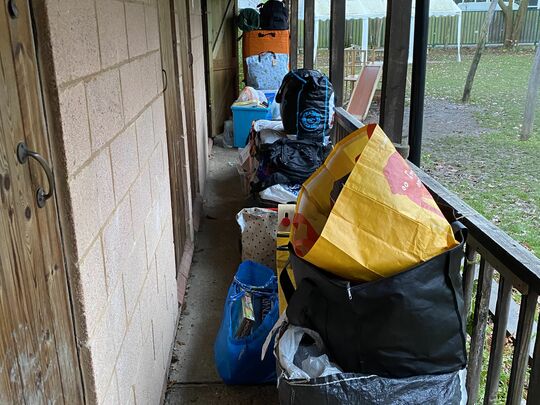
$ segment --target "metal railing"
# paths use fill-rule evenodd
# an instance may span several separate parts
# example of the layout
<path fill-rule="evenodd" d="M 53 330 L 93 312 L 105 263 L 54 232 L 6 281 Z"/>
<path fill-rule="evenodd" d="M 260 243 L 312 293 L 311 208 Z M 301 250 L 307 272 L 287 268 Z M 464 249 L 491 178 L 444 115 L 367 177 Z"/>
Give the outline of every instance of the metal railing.
<path fill-rule="evenodd" d="M 409 163 L 449 219 L 458 219 L 469 229 L 463 266 L 463 284 L 467 319 L 472 314 L 472 328 L 469 328 L 470 342 L 466 386 L 469 398 L 468 404 L 482 403 L 486 404 L 501 403 L 497 395 L 506 396 L 506 404 L 521 404 L 525 397 L 527 404 L 540 404 L 540 338 L 535 340 L 534 348 L 530 348 L 533 337 L 540 333 L 540 327 L 534 328 L 540 290 L 540 259 L 534 255 L 419 168 Z M 337 108 L 335 117 L 334 142 L 339 141 L 363 124 L 341 108 Z M 500 382 L 504 359 L 511 356 L 510 376 L 507 382 Z M 518 309 L 517 326 L 510 327 L 512 305 Z M 479 398 L 480 384 L 485 385 L 484 398 Z M 484 356 L 484 352 L 488 350 L 489 343 L 489 355 Z M 482 362 L 487 357 L 487 364 Z"/>

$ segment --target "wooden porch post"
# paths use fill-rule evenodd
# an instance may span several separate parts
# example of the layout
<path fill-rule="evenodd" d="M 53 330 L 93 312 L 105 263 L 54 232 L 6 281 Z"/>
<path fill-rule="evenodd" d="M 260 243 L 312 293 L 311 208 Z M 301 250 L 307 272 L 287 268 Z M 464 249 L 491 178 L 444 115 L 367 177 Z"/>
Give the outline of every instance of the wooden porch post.
<path fill-rule="evenodd" d="M 406 85 L 411 13 L 412 0 L 388 0 L 385 35 L 384 58 L 381 102 L 380 113 L 380 124 L 392 141 L 397 144 L 402 144 L 402 136 Z"/>
<path fill-rule="evenodd" d="M 410 109 L 409 132 L 408 142 L 410 149 L 409 160 L 420 167 L 424 111 L 425 82 L 426 72 L 429 18 L 429 0 L 416 0 L 415 17 L 413 59 Z"/>
<path fill-rule="evenodd" d="M 304 54 L 303 67 L 307 69 L 313 69 L 314 53 L 314 39 L 315 17 L 315 5 L 314 0 L 305 0 L 304 3 Z"/>
<path fill-rule="evenodd" d="M 289 55 L 290 69 L 292 70 L 297 69 L 298 53 L 298 0 L 290 0 L 289 20 L 290 38 L 290 57 Z"/>
<path fill-rule="evenodd" d="M 341 106 L 343 101 L 344 67 L 344 44 L 345 22 L 345 0 L 331 0 L 331 21 L 330 48 L 330 80 L 333 86 L 335 95 L 335 103 L 336 107 Z"/>

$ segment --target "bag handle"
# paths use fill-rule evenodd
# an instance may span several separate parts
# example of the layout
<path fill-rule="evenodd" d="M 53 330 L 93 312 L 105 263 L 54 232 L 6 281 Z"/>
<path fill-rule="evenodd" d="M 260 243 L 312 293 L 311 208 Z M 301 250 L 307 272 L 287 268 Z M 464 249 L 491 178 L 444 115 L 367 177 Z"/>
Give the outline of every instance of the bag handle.
<path fill-rule="evenodd" d="M 292 282 L 288 273 L 287 267 L 290 265 L 290 260 L 288 260 L 281 272 L 279 276 L 279 282 L 286 300 L 287 304 L 289 303 L 295 291 L 295 288 Z"/>
<path fill-rule="evenodd" d="M 275 32 L 271 32 L 263 34 L 264 33 L 259 32 L 258 35 L 259 39 L 260 38 L 267 36 L 270 36 L 274 38 L 276 37 L 276 33 Z"/>
<path fill-rule="evenodd" d="M 467 238 L 468 234 L 468 230 L 461 222 L 456 220 L 451 223 L 452 230 L 454 233 L 454 235 L 459 234 L 461 235 L 463 243 L 464 242 L 465 242 Z"/>
<path fill-rule="evenodd" d="M 272 51 L 265 51 L 258 54 L 259 63 L 260 61 L 261 63 L 261 56 L 263 56 L 267 54 L 271 54 L 273 57 L 273 59 L 277 59 L 276 54 Z"/>

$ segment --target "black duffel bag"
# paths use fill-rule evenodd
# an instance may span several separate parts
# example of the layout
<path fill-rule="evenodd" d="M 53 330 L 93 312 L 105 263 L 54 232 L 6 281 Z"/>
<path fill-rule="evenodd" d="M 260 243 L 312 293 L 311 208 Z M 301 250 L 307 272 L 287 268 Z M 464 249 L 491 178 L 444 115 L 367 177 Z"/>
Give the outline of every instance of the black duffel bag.
<path fill-rule="evenodd" d="M 324 161 L 329 151 L 327 148 L 316 142 L 292 140 L 286 138 L 282 138 L 271 144 L 261 144 L 257 151 L 257 159 L 260 163 L 261 168 L 258 170 L 264 173 L 263 178 L 259 178 L 260 182 L 253 185 L 253 191 L 259 191 L 276 184 L 283 184 L 290 185 L 301 184 L 308 179 L 311 175 Z"/>
<path fill-rule="evenodd" d="M 280 280 L 285 295 L 288 299 L 287 315 L 289 323 L 311 329 L 320 334 L 327 348 L 330 359 L 341 367 L 344 371 L 398 378 L 411 376 L 449 373 L 466 367 L 465 325 L 463 293 L 460 273 L 466 230 L 460 223 L 454 222 L 453 226 L 460 244 L 448 251 L 410 269 L 393 276 L 366 283 L 352 284 L 312 265 L 295 255 L 294 250 L 289 245 L 290 259 L 297 287 L 295 292 L 286 270 L 281 273 Z"/>

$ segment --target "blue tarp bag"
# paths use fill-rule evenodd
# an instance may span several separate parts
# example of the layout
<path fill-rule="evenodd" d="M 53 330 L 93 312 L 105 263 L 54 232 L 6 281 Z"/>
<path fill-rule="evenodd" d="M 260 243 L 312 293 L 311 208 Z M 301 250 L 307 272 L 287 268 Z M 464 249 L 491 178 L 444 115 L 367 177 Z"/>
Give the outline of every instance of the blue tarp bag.
<path fill-rule="evenodd" d="M 271 90 L 279 88 L 285 75 L 289 72 L 289 57 L 287 54 L 283 54 L 271 52 L 264 52 L 260 54 L 247 57 L 245 61 L 247 66 L 247 70 L 246 81 L 247 85 L 259 90 Z"/>
<path fill-rule="evenodd" d="M 277 280 L 272 270 L 267 267 L 251 261 L 244 261 L 240 265 L 229 289 L 225 304 L 222 322 L 214 346 L 214 353 L 217 370 L 220 376 L 226 384 L 258 384 L 276 381 L 275 357 L 270 350 L 261 362 L 261 350 L 266 338 L 279 316 L 279 311 L 277 293 Z M 246 319 L 246 311 L 251 319 Z M 272 341 L 269 347 L 273 347 Z"/>

